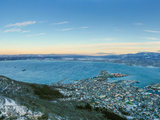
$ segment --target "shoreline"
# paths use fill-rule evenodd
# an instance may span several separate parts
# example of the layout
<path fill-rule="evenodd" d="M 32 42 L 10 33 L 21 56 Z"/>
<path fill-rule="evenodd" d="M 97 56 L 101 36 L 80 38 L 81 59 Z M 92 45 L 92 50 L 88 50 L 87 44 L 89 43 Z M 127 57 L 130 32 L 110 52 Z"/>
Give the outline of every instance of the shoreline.
<path fill-rule="evenodd" d="M 99 76 L 95 78 L 91 78 L 83 80 L 81 80 L 77 81 L 79 82 L 62 85 L 64 89 L 58 89 L 62 94 L 72 96 L 72 97 L 67 99 L 63 99 L 64 101 L 67 100 L 71 100 L 86 101 L 90 103 L 93 108 L 104 108 L 108 110 L 113 111 L 114 113 L 119 115 L 124 118 L 133 120 L 134 119 L 157 119 L 157 115 L 159 119 L 160 111 L 155 113 L 150 112 L 155 109 L 158 110 L 158 106 L 160 105 L 159 101 L 160 97 L 158 94 L 153 94 L 148 92 L 144 89 L 142 89 L 134 86 L 132 85 L 138 82 L 134 80 L 124 80 L 113 82 L 107 82 L 107 79 L 97 79 L 98 77 L 102 77 L 100 74 Z M 105 74 L 103 77 L 105 78 L 106 76 Z M 65 88 L 67 88 L 69 89 L 65 89 Z M 145 105 L 145 110 L 144 108 Z"/>
<path fill-rule="evenodd" d="M 160 68 L 160 66 L 150 65 L 143 65 L 135 64 L 131 63 L 130 65 L 130 63 L 118 62 L 106 60 L 73 60 L 59 59 L 17 59 L 15 60 L 0 60 L 0 62 L 4 62 L 19 61 L 47 61 L 52 62 L 52 61 L 56 62 L 60 61 L 61 62 L 65 62 L 63 61 L 68 62 L 102 62 L 107 63 L 118 64 L 122 65 L 121 64 L 123 65 L 136 67 L 140 67 L 153 68 Z"/>
<path fill-rule="evenodd" d="M 78 115 L 80 111 L 84 111 L 84 113 L 88 112 L 86 117 L 89 115 L 94 118 L 94 114 L 100 114 L 102 118 L 100 119 L 102 120 L 106 118 L 113 120 L 117 119 L 121 120 L 146 119 L 155 119 L 160 116 L 160 112 L 158 107 L 160 104 L 159 100 L 160 96 L 158 95 L 147 92 L 143 89 L 133 86 L 137 81 L 133 80 L 123 80 L 111 82 L 108 82 L 108 78 L 114 75 L 123 76 L 127 75 L 109 73 L 105 71 L 101 71 L 99 75 L 88 79 L 78 80 L 75 82 L 67 84 L 63 84 L 59 82 L 58 84 L 47 85 L 39 84 L 34 84 L 16 81 L 0 75 L 0 81 L 2 85 L 0 88 L 1 89 L 0 95 L 7 97 L 11 101 L 16 103 L 23 106 L 19 106 L 21 108 L 25 108 L 25 105 L 31 111 L 29 115 L 26 111 L 24 115 L 35 116 L 36 118 L 36 114 L 35 110 L 39 112 L 41 118 L 46 118 L 42 120 L 48 120 L 48 118 L 56 118 L 58 117 L 64 119 L 64 114 L 69 114 L 65 112 L 71 111 L 74 112 L 76 111 L 74 114 Z M 67 106 L 67 110 L 63 111 L 64 113 L 60 115 L 54 115 L 57 114 L 61 114 L 56 112 L 57 108 L 63 110 L 63 106 Z M 22 117 L 21 113 L 18 117 Z M 73 117 L 70 113 L 69 117 Z M 48 114 L 53 114 L 49 117 Z M 5 87 L 9 85 L 11 87 Z M 72 110 L 70 107 L 72 104 Z M 81 114 L 79 117 L 82 118 Z M 3 114 L 3 116 L 8 117 Z"/>

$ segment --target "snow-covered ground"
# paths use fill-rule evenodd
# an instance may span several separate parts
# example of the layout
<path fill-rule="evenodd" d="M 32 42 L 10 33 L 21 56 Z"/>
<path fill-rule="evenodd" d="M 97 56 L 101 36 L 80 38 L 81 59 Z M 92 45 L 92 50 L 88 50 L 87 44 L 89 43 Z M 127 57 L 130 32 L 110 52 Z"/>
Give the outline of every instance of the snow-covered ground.
<path fill-rule="evenodd" d="M 7 98 L 3 96 L 0 96 L 0 119 L 3 118 L 7 119 L 8 118 L 13 119 L 11 118 L 16 118 L 20 120 L 24 119 L 24 120 L 28 118 L 37 118 L 42 116 L 43 114 L 40 112 L 33 112 L 26 107 L 24 106 L 18 105 L 14 100 Z M 26 118 L 23 118 L 24 117 Z"/>

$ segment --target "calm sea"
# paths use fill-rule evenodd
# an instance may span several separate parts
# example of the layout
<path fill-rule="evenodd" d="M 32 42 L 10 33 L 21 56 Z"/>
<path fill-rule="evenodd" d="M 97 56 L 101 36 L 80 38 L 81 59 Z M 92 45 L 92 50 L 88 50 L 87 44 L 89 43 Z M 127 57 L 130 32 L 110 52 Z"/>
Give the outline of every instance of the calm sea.
<path fill-rule="evenodd" d="M 37 60 L 20 60 L 18 61 L 1 61 L 0 64 L 0 75 L 4 75 L 13 79 L 26 82 L 34 83 L 51 84 L 56 82 L 60 80 L 64 80 L 65 83 L 74 81 L 75 80 L 83 79 L 96 76 L 102 70 L 106 70 L 111 73 L 117 73 L 128 74 L 129 76 L 123 78 L 111 79 L 110 80 L 110 81 L 117 80 L 136 80 L 140 82 L 140 83 L 135 86 L 143 87 L 149 84 L 154 83 L 160 83 L 160 68 L 152 67 L 131 66 L 128 66 L 123 64 L 119 64 L 104 62 L 80 61 L 55 61 L 41 60 L 43 61 Z"/>

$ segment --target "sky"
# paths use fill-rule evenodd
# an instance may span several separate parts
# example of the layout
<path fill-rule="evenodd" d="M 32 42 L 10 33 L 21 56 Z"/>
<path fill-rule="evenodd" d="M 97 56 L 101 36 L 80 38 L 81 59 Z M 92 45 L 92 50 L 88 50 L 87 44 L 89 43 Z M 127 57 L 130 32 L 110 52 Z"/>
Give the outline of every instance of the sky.
<path fill-rule="evenodd" d="M 122 54 L 142 52 L 158 52 L 160 48 L 160 0 L 0 0 L 0 54 L 78 54 L 97 55 L 118 54 Z"/>

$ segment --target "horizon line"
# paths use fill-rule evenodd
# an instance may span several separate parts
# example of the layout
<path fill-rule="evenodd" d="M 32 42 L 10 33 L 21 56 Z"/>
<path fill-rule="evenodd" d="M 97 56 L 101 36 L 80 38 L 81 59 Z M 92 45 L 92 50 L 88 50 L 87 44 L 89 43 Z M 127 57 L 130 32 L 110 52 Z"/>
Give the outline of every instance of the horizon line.
<path fill-rule="evenodd" d="M 30 53 L 22 54 L 0 54 L 0 56 L 4 56 L 2 55 L 6 56 L 6 55 L 10 56 L 23 55 L 77 55 L 90 56 L 102 56 L 115 55 L 120 55 L 131 54 L 144 53 L 160 53 L 160 52 L 156 51 L 158 52 L 151 52 L 147 51 L 149 52 L 143 51 L 143 52 L 129 53 L 115 54 L 117 53 L 95 53 L 94 55 L 92 54 L 65 54 L 51 53 L 47 53 L 49 54 L 45 53 L 47 54 L 43 53 L 38 54 L 40 53 L 34 53 L 28 54 Z"/>

